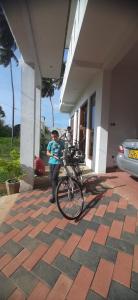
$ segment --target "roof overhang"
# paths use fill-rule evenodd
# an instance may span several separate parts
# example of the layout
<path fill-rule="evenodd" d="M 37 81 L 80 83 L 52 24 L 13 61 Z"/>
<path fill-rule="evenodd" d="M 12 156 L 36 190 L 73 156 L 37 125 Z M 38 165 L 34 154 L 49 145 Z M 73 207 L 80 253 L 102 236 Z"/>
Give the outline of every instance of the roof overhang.
<path fill-rule="evenodd" d="M 98 70 L 97 68 L 88 68 L 87 66 L 83 66 L 83 67 L 76 62 L 74 62 L 71 67 L 65 92 L 64 96 L 63 101 L 60 108 L 61 111 L 64 112 L 70 113 L 73 109 L 74 108 L 74 104 L 76 104 L 83 92 L 90 83 L 92 79 Z"/>
<path fill-rule="evenodd" d="M 112 69 L 120 62 L 134 45 L 138 39 L 137 31 L 138 33 L 138 6 L 136 1 L 110 1 L 106 0 L 98 1 L 92 0 L 88 2 L 80 32 L 74 53 L 74 56 L 67 77 L 67 83 L 63 81 L 60 110 L 66 112 L 71 112 L 82 94 L 90 84 L 92 81 L 94 76 L 99 70 Z"/>
<path fill-rule="evenodd" d="M 60 77 L 62 63 L 66 37 L 68 23 L 70 8 L 70 0 L 60 0 L 56 1 L 46 0 L 11 0 L 1 0 L 2 4 L 9 24 L 14 37 L 19 48 L 22 54 L 24 61 L 28 64 L 36 67 L 39 72 L 41 77 L 58 78 Z"/>

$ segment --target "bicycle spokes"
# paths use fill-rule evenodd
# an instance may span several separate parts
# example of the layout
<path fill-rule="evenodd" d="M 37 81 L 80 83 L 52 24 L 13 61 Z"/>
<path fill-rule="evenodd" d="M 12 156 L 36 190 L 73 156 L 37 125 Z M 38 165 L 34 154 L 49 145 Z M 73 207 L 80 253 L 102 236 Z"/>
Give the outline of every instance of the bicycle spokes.
<path fill-rule="evenodd" d="M 80 187 L 76 180 L 73 178 L 62 178 L 58 185 L 57 190 L 57 196 L 56 194 L 57 200 L 57 204 L 61 212 L 66 218 L 70 219 L 74 219 L 78 217 L 81 213 L 83 208 L 83 205 L 84 201 L 82 192 Z"/>

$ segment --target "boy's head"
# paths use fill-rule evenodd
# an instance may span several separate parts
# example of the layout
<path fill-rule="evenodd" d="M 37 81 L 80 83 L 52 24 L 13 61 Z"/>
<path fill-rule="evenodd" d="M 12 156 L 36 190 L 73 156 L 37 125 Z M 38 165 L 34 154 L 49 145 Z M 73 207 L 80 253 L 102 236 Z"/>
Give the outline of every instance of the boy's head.
<path fill-rule="evenodd" d="M 71 131 L 71 127 L 69 125 L 67 128 L 67 131 Z"/>
<path fill-rule="evenodd" d="M 51 133 L 51 136 L 52 140 L 58 140 L 59 136 L 59 134 L 57 130 L 53 130 Z"/>

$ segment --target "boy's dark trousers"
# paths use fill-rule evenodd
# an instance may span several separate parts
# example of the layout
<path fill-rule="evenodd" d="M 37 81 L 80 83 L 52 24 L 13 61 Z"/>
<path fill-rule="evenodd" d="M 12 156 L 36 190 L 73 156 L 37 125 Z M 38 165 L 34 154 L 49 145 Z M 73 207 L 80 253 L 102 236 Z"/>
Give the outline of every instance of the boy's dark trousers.
<path fill-rule="evenodd" d="M 58 182 L 59 171 L 60 169 L 60 164 L 50 164 L 50 178 L 52 185 L 52 196 L 54 200 L 55 197 L 55 193 Z"/>

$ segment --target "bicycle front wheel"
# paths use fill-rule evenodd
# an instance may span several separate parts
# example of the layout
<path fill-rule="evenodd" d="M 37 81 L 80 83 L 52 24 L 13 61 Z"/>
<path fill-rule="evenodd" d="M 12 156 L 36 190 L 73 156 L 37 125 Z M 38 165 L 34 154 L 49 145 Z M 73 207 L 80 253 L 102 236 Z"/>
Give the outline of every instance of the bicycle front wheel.
<path fill-rule="evenodd" d="M 74 167 L 73 165 L 74 174 L 77 179 L 77 181 L 78 179 L 81 184 L 83 180 L 82 179 L 82 170 L 81 170 L 79 165 L 77 163 Z"/>
<path fill-rule="evenodd" d="M 83 209 L 84 201 L 84 200 L 81 188 L 77 181 L 73 178 L 66 176 L 60 180 L 57 187 L 56 194 L 57 205 L 60 211 L 64 217 L 70 220 L 72 220 L 78 218 L 81 214 Z"/>

